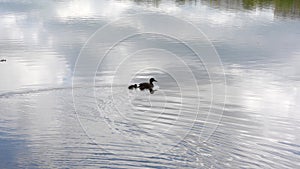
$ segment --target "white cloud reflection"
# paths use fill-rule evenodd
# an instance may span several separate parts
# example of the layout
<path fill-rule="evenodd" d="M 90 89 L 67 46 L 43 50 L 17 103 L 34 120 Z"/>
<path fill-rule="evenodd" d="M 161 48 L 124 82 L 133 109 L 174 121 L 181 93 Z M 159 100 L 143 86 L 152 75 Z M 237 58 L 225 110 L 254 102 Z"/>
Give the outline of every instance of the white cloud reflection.
<path fill-rule="evenodd" d="M 8 61 L 2 64 L 0 73 L 1 81 L 0 85 L 1 91 L 10 91 L 19 90 L 20 88 L 32 86 L 56 85 L 60 85 L 63 83 L 65 76 L 69 76 L 68 64 L 67 66 L 62 56 L 53 49 L 52 35 L 47 33 L 44 28 L 42 20 L 36 20 L 28 23 L 30 20 L 26 14 L 16 13 L 18 14 L 9 14 L 3 15 L 0 19 L 0 24 L 4 26 L 0 27 L 1 33 L 0 43 L 1 45 L 1 59 L 4 58 Z"/>
<path fill-rule="evenodd" d="M 268 134 L 273 133 L 267 131 L 277 129 L 272 125 L 278 125 L 283 123 L 290 124 L 295 127 L 295 131 L 287 130 L 280 133 L 273 132 L 284 141 L 287 137 L 292 143 L 298 144 L 300 137 L 296 129 L 299 129 L 299 105 L 300 100 L 299 57 L 299 34 L 293 32 L 299 32 L 299 24 L 289 22 L 273 26 L 274 15 L 272 9 L 250 11 L 250 12 L 213 9 L 206 5 L 192 6 L 179 6 L 172 3 L 163 3 L 158 7 L 139 6 L 130 1 L 91 1 L 75 0 L 71 1 L 55 1 L 41 10 L 8 12 L 0 16 L 0 44 L 1 58 L 7 58 L 7 63 L 0 63 L 0 92 L 10 92 L 25 87 L 63 86 L 66 78 L 69 84 L 73 65 L 79 50 L 89 36 L 101 26 L 110 21 L 123 16 L 143 12 L 160 12 L 188 19 L 204 30 L 211 40 L 222 42 L 217 44 L 224 60 L 225 70 L 229 79 L 227 103 L 237 107 L 238 114 L 246 114 L 250 119 L 261 120 L 265 126 L 258 129 L 265 129 Z M 57 156 L 58 151 L 64 150 L 64 145 L 70 146 L 70 151 L 59 152 L 67 159 L 73 159 L 78 159 L 80 164 L 84 161 L 92 162 L 82 157 L 82 150 L 79 144 L 82 137 L 86 138 L 84 134 L 77 134 L 83 131 L 75 129 L 76 119 L 72 124 L 68 117 L 66 121 L 60 116 L 68 116 L 73 117 L 73 108 L 71 96 L 67 97 L 66 93 L 54 93 L 50 92 L 41 97 L 32 97 L 28 95 L 29 101 L 25 102 L 13 98 L 7 102 L 9 106 L 5 105 L 7 115 L 16 112 L 14 116 L 19 118 L 16 123 L 21 124 L 20 130 L 27 132 L 29 139 L 36 147 L 29 147 L 37 152 L 33 156 L 40 158 L 41 164 L 47 165 L 48 160 Z M 118 54 L 129 55 L 128 48 L 125 44 Z M 246 61 L 250 58 L 261 66 L 257 68 Z M 94 160 L 95 151 L 84 147 L 84 151 L 89 152 Z M 143 29 L 145 23 L 137 23 L 135 29 Z M 84 70 L 95 60 L 86 60 Z M 113 77 L 103 74 L 103 80 L 109 80 Z M 38 134 L 50 135 L 54 138 L 42 137 Z M 31 109 L 24 109 L 20 106 L 32 106 Z M 62 160 L 58 159 L 55 164 L 59 165 Z M 109 58 L 108 62 L 114 62 L 113 58 Z M 153 53 L 149 53 L 147 57 L 151 58 Z M 47 153 L 48 148 L 55 150 Z M 96 158 L 95 162 L 99 167 L 99 162 Z M 262 45 L 257 47 L 257 40 Z M 76 147 L 81 149 L 74 153 Z M 278 122 L 273 119 L 284 119 Z M 62 125 L 70 125 L 66 129 Z M 281 43 L 284 39 L 287 44 Z M 294 120 L 295 124 L 288 123 Z M 88 21 L 93 20 L 93 25 Z M 258 34 L 261 39 L 256 39 Z M 24 120 L 23 115 L 28 117 Z M 167 58 L 164 62 L 171 60 Z M 58 145 L 57 149 L 52 148 Z M 137 42 L 137 46 L 142 44 Z M 71 21 L 79 21 L 75 23 Z M 277 58 L 285 58 L 281 60 Z"/>
<path fill-rule="evenodd" d="M 85 19 L 90 19 L 98 17 L 103 17 L 103 19 L 114 19 L 119 17 L 122 16 L 122 13 L 131 8 L 133 4 L 130 2 L 109 1 L 103 0 L 101 2 L 92 0 L 93 1 L 78 0 L 74 0 L 72 1 L 66 1 L 59 4 L 56 8 L 56 14 L 59 18 L 64 19 L 82 19 L 87 18 Z"/>

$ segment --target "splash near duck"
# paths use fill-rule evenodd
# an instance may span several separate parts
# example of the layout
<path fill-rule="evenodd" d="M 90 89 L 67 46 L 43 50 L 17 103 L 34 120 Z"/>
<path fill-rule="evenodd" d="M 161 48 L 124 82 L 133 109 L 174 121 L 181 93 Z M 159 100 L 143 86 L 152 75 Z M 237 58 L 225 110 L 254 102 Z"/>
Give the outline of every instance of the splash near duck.
<path fill-rule="evenodd" d="M 157 82 L 154 78 L 150 78 L 149 83 L 146 82 L 142 83 L 138 84 L 140 85 L 134 84 L 129 86 L 128 89 L 133 90 L 133 89 L 137 89 L 138 88 L 142 91 L 146 89 L 147 91 L 148 89 L 151 94 L 155 93 L 154 92 L 153 88 L 154 86 L 153 82 Z"/>

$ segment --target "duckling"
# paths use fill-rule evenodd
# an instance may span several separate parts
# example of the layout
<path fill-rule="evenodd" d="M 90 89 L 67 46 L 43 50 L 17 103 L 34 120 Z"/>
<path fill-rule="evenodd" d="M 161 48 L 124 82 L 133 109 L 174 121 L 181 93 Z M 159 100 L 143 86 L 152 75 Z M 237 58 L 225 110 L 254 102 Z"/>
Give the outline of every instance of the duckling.
<path fill-rule="evenodd" d="M 6 62 L 6 59 L 1 59 L 0 62 Z"/>
<path fill-rule="evenodd" d="M 135 85 L 131 85 L 127 88 L 131 90 L 133 89 L 136 89 L 138 87 L 137 84 L 133 84 Z"/>

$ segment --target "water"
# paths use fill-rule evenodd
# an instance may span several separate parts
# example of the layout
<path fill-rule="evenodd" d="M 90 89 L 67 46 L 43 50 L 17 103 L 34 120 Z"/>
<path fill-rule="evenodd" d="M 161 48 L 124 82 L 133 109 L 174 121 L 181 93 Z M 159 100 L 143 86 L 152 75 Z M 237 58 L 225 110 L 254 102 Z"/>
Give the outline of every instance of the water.
<path fill-rule="evenodd" d="M 244 0 L 222 1 L 118 1 L 4 1 L 0 2 L 0 59 L 6 59 L 6 62 L 0 62 L 0 168 L 180 168 L 300 168 L 300 117 L 299 113 L 300 92 L 300 2 L 296 0 L 286 0 L 250 1 Z M 127 85 L 147 81 L 149 77 L 155 77 L 158 81 L 155 85 L 156 90 L 153 95 L 146 91 L 128 91 Z"/>

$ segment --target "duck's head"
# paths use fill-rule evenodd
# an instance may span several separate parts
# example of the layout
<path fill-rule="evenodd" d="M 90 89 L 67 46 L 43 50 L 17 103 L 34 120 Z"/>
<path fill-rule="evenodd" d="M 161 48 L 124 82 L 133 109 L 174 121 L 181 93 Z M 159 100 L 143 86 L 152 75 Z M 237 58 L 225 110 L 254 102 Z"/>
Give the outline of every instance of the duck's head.
<path fill-rule="evenodd" d="M 150 80 L 150 83 L 157 82 L 154 78 L 150 78 L 149 82 Z"/>

